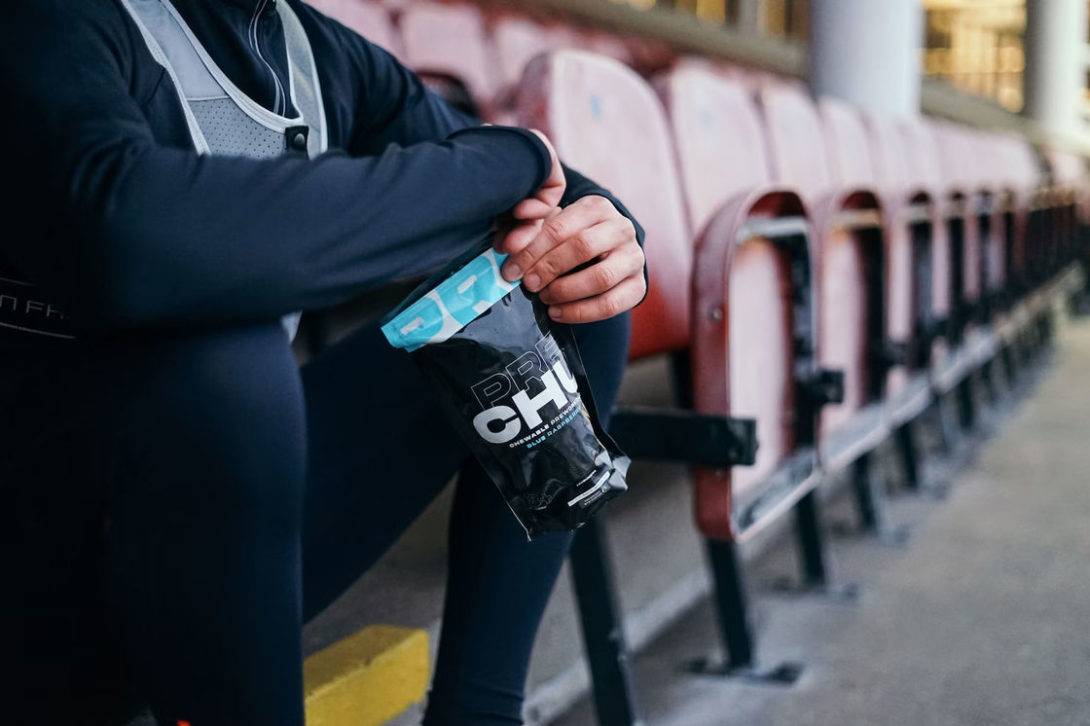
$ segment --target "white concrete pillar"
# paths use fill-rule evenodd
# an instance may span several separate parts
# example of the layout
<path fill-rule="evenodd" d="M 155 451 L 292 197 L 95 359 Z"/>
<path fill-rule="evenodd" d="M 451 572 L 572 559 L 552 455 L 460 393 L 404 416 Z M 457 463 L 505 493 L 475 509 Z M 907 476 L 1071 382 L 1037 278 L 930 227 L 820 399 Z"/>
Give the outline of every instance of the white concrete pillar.
<path fill-rule="evenodd" d="M 1074 133 L 1081 130 L 1081 105 L 1087 26 L 1087 0 L 1027 0 L 1027 24 L 1025 38 L 1026 66 L 1024 78 L 1025 90 L 1025 114 L 1048 130 L 1059 133 Z"/>
<path fill-rule="evenodd" d="M 811 0 L 809 57 L 811 86 L 817 96 L 830 95 L 847 100 L 869 112 L 884 115 L 910 116 L 918 114 L 921 77 L 921 57 L 923 9 L 920 0 Z"/>

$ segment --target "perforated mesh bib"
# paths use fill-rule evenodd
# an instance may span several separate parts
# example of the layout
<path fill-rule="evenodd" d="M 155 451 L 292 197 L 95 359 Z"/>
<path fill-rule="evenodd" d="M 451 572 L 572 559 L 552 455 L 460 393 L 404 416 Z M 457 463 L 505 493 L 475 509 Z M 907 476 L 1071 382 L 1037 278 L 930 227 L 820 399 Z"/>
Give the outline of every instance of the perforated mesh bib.
<path fill-rule="evenodd" d="M 217 99 L 193 101 L 188 102 L 205 137 L 211 154 L 242 156 L 255 159 L 275 158 L 285 153 L 285 138 L 283 134 L 263 126 L 240 109 L 232 99 L 226 97 Z"/>

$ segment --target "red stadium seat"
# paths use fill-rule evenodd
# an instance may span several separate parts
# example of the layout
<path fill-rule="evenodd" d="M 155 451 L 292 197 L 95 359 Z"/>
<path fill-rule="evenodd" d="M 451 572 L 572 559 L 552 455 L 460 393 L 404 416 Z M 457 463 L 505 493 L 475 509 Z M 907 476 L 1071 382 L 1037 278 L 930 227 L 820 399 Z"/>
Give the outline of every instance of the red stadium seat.
<path fill-rule="evenodd" d="M 706 64 L 685 62 L 657 82 L 670 117 L 690 214 L 699 229 L 694 269 L 692 366 L 693 404 L 700 413 L 755 417 L 760 445 L 752 466 L 696 469 L 695 509 L 700 530 L 709 538 L 708 552 L 715 583 L 717 613 L 727 635 L 724 651 L 730 667 L 753 666 L 743 584 L 739 581 L 735 543 L 747 541 L 780 516 L 793 512 L 800 541 L 802 581 L 821 588 L 828 585 L 816 487 L 818 480 L 815 433 L 821 407 L 838 397 L 835 372 L 822 370 L 816 365 L 813 319 L 816 295 L 811 264 L 811 230 L 800 194 L 771 182 L 771 168 L 764 131 L 750 88 Z"/>
<path fill-rule="evenodd" d="M 1069 188 L 1076 188 L 1085 182 L 1086 168 L 1083 159 L 1076 154 L 1056 148 L 1045 148 L 1045 159 L 1048 164 L 1053 184 Z"/>
<path fill-rule="evenodd" d="M 977 273 L 980 304 L 978 315 L 980 322 L 993 322 L 998 311 L 1004 268 L 1002 256 L 1007 243 L 1004 238 L 1003 207 L 1005 201 L 1002 185 L 991 157 L 990 136 L 984 131 L 967 129 L 967 154 L 979 200 L 977 210 L 977 227 L 979 242 Z"/>
<path fill-rule="evenodd" d="M 881 123 L 879 132 L 869 128 L 857 110 L 835 99 L 822 98 L 819 108 L 825 128 L 825 143 L 836 170 L 836 180 L 841 186 L 875 190 L 884 214 L 886 241 L 886 334 L 889 339 L 918 344 L 921 330 L 933 316 L 931 286 L 934 234 L 926 198 L 918 190 L 894 122 Z M 887 385 L 891 391 L 905 384 L 898 366 L 893 372 Z M 915 368 L 928 363 L 918 350 L 906 364 L 907 368 Z"/>
<path fill-rule="evenodd" d="M 1041 170 L 1031 146 L 1023 139 L 1012 137 L 1006 140 L 1005 146 L 1008 159 L 1006 166 L 1012 170 L 1014 182 L 1027 193 L 1033 193 L 1041 184 Z"/>
<path fill-rule="evenodd" d="M 977 349 L 962 344 L 963 317 L 967 302 L 965 292 L 966 264 L 965 259 L 966 239 L 976 227 L 976 218 L 968 207 L 963 188 L 950 186 L 944 170 L 941 148 L 932 125 L 920 119 L 898 122 L 907 161 L 909 190 L 930 212 L 930 222 L 933 232 L 931 251 L 931 307 L 935 324 L 932 332 L 924 336 L 932 364 L 931 381 L 937 395 L 936 404 L 940 412 L 948 412 L 946 393 L 957 389 L 961 408 L 960 420 L 963 426 L 971 425 L 972 415 L 971 377 L 975 368 L 989 360 L 991 355 L 987 346 Z M 954 444 L 952 425 L 940 428 L 947 446 Z M 918 299 L 922 301 L 924 292 L 921 288 Z"/>
<path fill-rule="evenodd" d="M 983 242 L 980 237 L 980 215 L 986 191 L 984 181 L 977 172 L 976 160 L 973 151 L 973 136 L 966 130 L 953 124 L 933 121 L 931 125 L 940 153 L 944 176 L 949 181 L 951 202 L 958 207 L 964 216 L 963 241 L 960 252 L 957 248 L 958 241 L 952 238 L 952 260 L 955 276 L 959 267 L 962 273 L 960 286 L 962 315 L 972 317 L 973 309 L 981 299 L 981 278 L 982 250 Z M 956 313 L 959 301 L 955 298 L 954 303 Z"/>
<path fill-rule="evenodd" d="M 725 80 L 691 67 L 660 82 L 669 101 L 673 124 L 700 138 L 678 148 L 688 183 L 718 188 L 721 205 L 711 196 L 689 199 L 688 209 L 711 219 L 697 243 L 695 277 L 692 242 L 667 119 L 651 88 L 630 69 L 610 59 L 578 51 L 560 51 L 532 60 L 520 89 L 519 106 L 523 122 L 543 129 L 554 141 L 561 156 L 617 193 L 646 227 L 651 287 L 647 301 L 634 312 L 632 357 L 671 353 L 679 379 L 680 404 L 695 410 L 673 415 L 686 419 L 752 426 L 733 416 L 737 406 L 760 415 L 761 460 L 756 463 L 764 481 L 744 480 L 733 490 L 731 468 L 736 462 L 755 463 L 751 452 L 721 465 L 688 458 L 697 468 L 695 517 L 706 538 L 720 616 L 728 624 L 725 649 L 732 667 L 752 666 L 752 646 L 734 546 L 794 507 L 804 543 L 804 576 L 808 584 L 824 584 L 825 572 L 814 487 L 817 481 L 813 434 L 820 397 L 836 386 L 814 366 L 808 230 L 798 195 L 767 187 L 768 169 L 759 150 L 765 143 L 744 90 L 714 88 Z M 689 156 L 703 152 L 724 162 L 690 165 Z M 733 114 L 748 109 L 749 121 Z M 657 429 L 648 438 L 665 438 Z"/>
<path fill-rule="evenodd" d="M 554 50 L 581 48 L 582 44 L 581 36 L 568 26 L 542 23 L 527 17 L 503 13 L 493 18 L 490 25 L 496 67 L 498 71 L 501 85 L 496 106 L 505 110 L 509 109 L 514 102 L 516 88 L 529 61 L 536 56 Z"/>
<path fill-rule="evenodd" d="M 951 309 L 951 280 L 948 228 L 946 220 L 949 213 L 948 192 L 940 159 L 940 151 L 930 126 L 921 120 L 895 121 L 887 119 L 868 119 L 873 138 L 885 148 L 889 156 L 901 157 L 899 165 L 903 170 L 903 187 L 905 196 L 928 208 L 928 217 L 933 225 L 933 242 L 931 250 L 931 262 L 932 290 L 931 303 L 933 314 L 939 320 L 948 319 Z"/>
<path fill-rule="evenodd" d="M 513 87 L 520 80 L 526 65 L 531 59 L 539 54 L 564 47 L 565 35 L 554 31 L 550 27 L 523 16 L 507 15 L 494 19 L 491 24 L 491 36 L 495 46 L 497 67 L 504 87 Z"/>
<path fill-rule="evenodd" d="M 1023 139 L 1012 137 L 991 137 L 992 155 L 1001 160 L 1000 188 L 1012 202 L 1012 214 L 1008 217 L 1016 232 L 1002 253 L 1008 289 L 1019 304 L 1018 315 L 1012 317 L 1034 325 L 1020 325 L 1017 331 L 1009 331 L 1014 325 L 1007 325 L 1006 343 L 1024 347 L 1024 340 L 1012 340 L 1012 335 L 1028 329 L 1031 342 L 1047 340 L 1051 328 L 1049 306 L 1043 297 L 1033 294 L 1086 252 L 1080 248 L 1079 191 L 1082 172 L 1082 160 L 1050 149 L 1042 149 L 1040 155 Z"/>
<path fill-rule="evenodd" d="M 1010 182 L 1010 175 L 1004 167 L 1000 138 L 993 134 L 978 131 L 973 146 L 979 177 L 986 180 L 988 202 L 990 206 L 990 218 L 982 223 L 981 228 L 987 227 L 987 234 L 981 233 L 986 242 L 982 251 L 984 255 L 982 263 L 982 286 L 993 313 L 998 314 L 1008 307 L 1009 299 L 1007 291 L 1009 267 L 1008 258 L 1016 245 L 1016 236 L 1019 232 L 1017 203 L 1019 198 Z"/>
<path fill-rule="evenodd" d="M 879 444 L 888 434 L 882 408 L 888 367 L 884 363 L 887 335 L 885 292 L 889 286 L 886 261 L 888 233 L 884 229 L 876 187 L 841 186 L 835 176 L 832 155 L 825 145 L 823 124 L 815 106 L 806 93 L 789 86 L 762 88 L 759 94 L 769 140 L 775 180 L 799 188 L 812 207 L 818 243 L 816 251 L 819 298 L 818 345 L 820 365 L 845 371 L 844 401 L 823 410 L 821 432 L 823 461 L 833 470 L 844 468 Z M 859 135 L 849 149 L 839 150 L 840 165 L 857 173 L 869 169 L 867 141 Z"/>
<path fill-rule="evenodd" d="M 580 51 L 567 50 L 538 57 L 530 63 L 520 87 L 517 106 L 523 123 L 542 129 L 553 140 L 561 157 L 618 194 L 647 230 L 646 245 L 651 284 L 647 300 L 633 312 L 632 358 L 669 353 L 678 375 L 677 396 L 683 406 L 696 394 L 697 408 L 708 415 L 690 411 L 643 414 L 653 425 L 642 438 L 655 442 L 678 440 L 678 435 L 665 435 L 660 426 L 668 420 L 714 421 L 719 425 L 742 424 L 752 433 L 751 423 L 729 419 L 725 405 L 706 412 L 701 386 L 714 387 L 722 399 L 729 383 L 723 368 L 716 380 L 697 382 L 694 392 L 684 379 L 689 370 L 686 355 L 690 342 L 691 276 L 693 265 L 692 239 L 686 217 L 666 115 L 651 88 L 636 73 L 612 59 Z M 731 542 L 708 543 L 721 611 L 739 622 L 725 648 L 736 666 L 752 665 L 752 655 L 737 569 L 715 563 L 735 562 Z M 622 657 L 617 632 L 597 617 L 583 619 L 589 647 L 610 653 L 610 664 Z M 617 669 L 596 667 L 592 658 L 598 700 L 622 697 L 627 690 Z M 714 532 L 729 540 L 732 534 L 729 487 L 716 489 Z M 719 311 L 719 330 L 712 345 L 721 361 L 726 347 L 722 313 L 727 300 L 721 293 L 712 309 L 694 307 L 701 316 Z M 591 578 L 598 573 L 587 562 L 594 555 L 584 548 L 573 557 L 573 569 Z M 603 602 L 590 600 L 577 585 L 581 611 L 602 611 Z M 698 485 L 696 516 L 703 527 L 713 511 L 705 505 Z M 617 411 L 611 425 L 624 447 L 626 439 L 617 431 L 618 422 L 633 418 L 633 412 Z M 752 443 L 747 441 L 747 454 L 716 465 L 721 470 L 742 459 L 752 462 Z M 729 441 L 717 435 L 709 448 L 729 454 Z M 695 376 L 708 367 L 702 359 L 691 366 Z M 726 265 L 715 269 L 721 290 Z M 707 460 L 685 459 L 688 464 L 712 466 Z M 628 447 L 637 459 L 648 454 Z"/>
<path fill-rule="evenodd" d="M 825 146 L 829 152 L 832 175 L 836 184 L 843 188 L 880 186 L 876 166 L 871 157 L 871 151 L 866 142 L 867 134 L 863 121 L 857 110 L 846 102 L 830 97 L 821 98 L 818 105 L 823 125 Z"/>
<path fill-rule="evenodd" d="M 1001 140 L 979 131 L 936 120 L 927 125 L 945 177 L 950 181 L 944 190 L 943 211 L 947 229 L 949 270 L 946 287 L 950 313 L 946 339 L 950 346 L 938 365 L 934 383 L 939 394 L 955 391 L 961 427 L 971 427 L 975 419 L 974 387 L 983 386 L 990 400 L 996 396 L 993 362 L 1000 361 L 1009 380 L 1014 374 L 1012 349 L 1023 325 L 1008 312 L 1014 304 L 1023 276 L 1019 270 L 1029 232 L 1029 218 L 1024 193 L 1019 193 L 1018 151 Z"/>
<path fill-rule="evenodd" d="M 339 3 L 339 0 L 307 0 L 307 4 L 330 17 L 335 17 L 333 7 Z"/>
<path fill-rule="evenodd" d="M 441 4 L 429 2 L 414 2 L 401 11 L 399 23 L 406 63 L 424 78 L 438 84 L 453 82 L 464 86 L 479 112 L 485 113 L 491 109 L 492 102 L 499 88 L 499 80 L 487 51 L 487 42 L 483 17 L 477 7 L 460 4 Z"/>
<path fill-rule="evenodd" d="M 635 358 L 685 348 L 689 342 L 689 282 L 692 265 L 692 248 L 666 120 L 654 93 L 637 74 L 613 60 L 579 51 L 560 51 L 532 62 L 520 89 L 519 106 L 522 123 L 542 129 L 554 143 L 560 155 L 580 170 L 616 193 L 635 214 L 647 231 L 647 251 L 651 285 L 646 301 L 634 311 L 631 357 Z"/>
<path fill-rule="evenodd" d="M 631 56 L 630 65 L 642 75 L 649 76 L 663 71 L 673 65 L 677 59 L 677 53 L 671 46 L 664 42 L 649 38 L 636 36 L 628 39 L 627 44 Z"/>
<path fill-rule="evenodd" d="M 1032 178 L 1037 182 L 1031 193 L 1032 199 L 1027 224 L 1025 247 L 1025 269 L 1027 286 L 1034 287 L 1046 281 L 1049 274 L 1049 250 L 1055 227 L 1055 201 L 1048 179 L 1050 172 L 1046 172 L 1047 165 L 1043 163 L 1036 151 L 1028 143 L 1022 142 L 1018 147 L 1020 166 L 1027 179 Z"/>
<path fill-rule="evenodd" d="M 747 502 L 760 498 L 762 488 L 796 449 L 794 426 L 796 419 L 792 294 L 808 298 L 811 290 L 793 291 L 790 282 L 791 256 L 786 246 L 759 230 L 760 223 L 773 219 L 794 221 L 794 235 L 807 233 L 800 199 L 793 191 L 771 187 L 770 170 L 760 118 L 748 89 L 699 63 L 684 63 L 657 83 L 670 117 L 690 216 L 701 233 L 696 258 L 693 374 L 697 409 L 756 418 L 760 445 L 754 467 L 736 467 L 729 472 L 699 472 L 697 480 L 697 518 L 706 535 L 743 537 L 766 520 L 752 519 L 744 513 Z M 789 492 L 785 505 L 806 492 L 800 488 Z M 707 315 L 706 310 L 720 310 L 723 315 Z"/>
<path fill-rule="evenodd" d="M 398 58 L 402 57 L 401 41 L 393 24 L 392 19 L 387 8 L 370 0 L 308 0 L 312 6 L 355 31 L 372 42 L 385 49 Z"/>
<path fill-rule="evenodd" d="M 633 55 L 625 40 L 613 34 L 593 29 L 588 29 L 581 32 L 583 47 L 587 50 L 611 58 L 631 67 L 633 60 Z"/>
<path fill-rule="evenodd" d="M 926 173 L 922 171 L 914 154 L 906 150 L 902 129 L 903 125 L 893 118 L 864 115 L 863 119 L 867 130 L 867 135 L 876 182 L 886 194 L 902 195 L 910 199 L 931 189 L 933 184 L 937 185 L 941 183 L 941 171 L 936 171 L 936 178 L 932 181 Z"/>
<path fill-rule="evenodd" d="M 956 147 L 950 135 L 930 121 L 919 120 L 901 123 L 903 143 L 910 162 L 910 184 L 928 198 L 937 212 L 933 261 L 933 303 L 936 316 L 942 321 L 941 337 L 933 347 L 932 384 L 937 394 L 940 411 L 945 411 L 947 394 L 956 390 L 962 428 L 971 427 L 973 419 L 972 377 L 975 371 L 990 360 L 995 352 L 988 338 L 979 336 L 977 330 L 969 327 L 978 298 L 969 294 L 971 279 L 978 279 L 980 259 L 973 249 L 978 248 L 977 233 L 982 199 L 975 182 L 972 168 L 956 168 L 949 155 L 972 157 L 972 146 Z M 944 437 L 953 431 L 952 427 L 943 427 Z M 976 160 L 966 160 L 961 164 L 972 166 Z M 948 445 L 953 445 L 953 438 L 943 438 Z"/>
<path fill-rule="evenodd" d="M 890 340 L 904 341 L 919 347 L 921 330 L 933 316 L 931 285 L 934 231 L 925 198 L 915 189 L 906 156 L 894 122 L 879 124 L 883 130 L 877 133 L 870 129 L 856 109 L 834 99 L 822 98 L 819 107 L 825 128 L 825 142 L 837 173 L 836 180 L 841 186 L 876 190 L 884 215 L 886 238 L 886 334 Z M 905 384 L 899 365 L 890 375 L 887 385 L 891 392 Z M 927 364 L 927 359 L 916 350 L 904 367 L 915 368 Z"/>
<path fill-rule="evenodd" d="M 694 230 L 702 230 L 726 199 L 743 192 L 766 188 L 771 184 L 770 165 L 761 127 L 761 120 L 748 90 L 741 84 L 728 81 L 711 64 L 695 63 L 687 60 L 656 83 L 670 117 L 689 214 Z"/>
<path fill-rule="evenodd" d="M 1053 215 L 1055 219 L 1055 266 L 1059 268 L 1073 258 L 1079 222 L 1080 189 L 1083 185 L 1086 172 L 1083 159 L 1074 153 L 1054 148 L 1044 148 L 1043 153 L 1049 173 L 1052 203 L 1055 209 Z"/>
<path fill-rule="evenodd" d="M 790 87 L 764 87 L 759 92 L 769 146 L 774 178 L 779 182 L 796 186 L 811 201 L 817 201 L 838 189 L 833 176 L 833 168 L 822 139 L 823 135 L 822 125 L 812 102 L 804 92 Z"/>
<path fill-rule="evenodd" d="M 739 414 L 727 394 L 733 391 L 748 415 L 759 414 L 762 433 L 759 465 L 739 476 L 752 487 L 739 500 L 730 490 L 730 476 L 716 470 L 700 474 L 697 490 L 697 519 L 705 535 L 721 539 L 751 533 L 808 491 L 796 487 L 771 502 L 756 485 L 812 437 L 812 422 L 795 410 L 803 404 L 795 399 L 798 370 L 812 370 L 809 316 L 812 312 L 809 282 L 808 230 L 797 194 L 768 187 L 762 137 L 748 94 L 714 75 L 690 67 L 672 74 L 662 82 L 675 128 L 687 131 L 675 134 L 689 187 L 717 187 L 724 204 L 717 213 L 707 212 L 717 206 L 709 197 L 690 197 L 690 210 L 711 220 L 698 244 L 699 263 L 693 285 L 693 395 L 696 409 L 715 416 Z M 651 287 L 648 300 L 635 311 L 632 356 L 639 357 L 682 349 L 690 344 L 689 321 L 692 248 L 666 117 L 650 89 L 634 72 L 611 60 L 577 51 L 560 51 L 532 62 L 519 97 L 524 121 L 543 129 L 554 141 L 561 156 L 617 193 L 646 227 Z M 721 163 L 693 162 L 707 154 Z M 769 318 L 783 320 L 782 327 L 769 328 Z M 805 477 L 791 484 L 808 486 L 814 478 Z M 745 344 L 734 347 L 735 331 Z"/>
<path fill-rule="evenodd" d="M 932 284 L 936 227 L 927 196 L 919 191 L 920 184 L 913 181 L 898 122 L 891 120 L 870 120 L 869 125 L 855 108 L 837 99 L 823 98 L 818 105 L 825 131 L 826 146 L 833 166 L 835 181 L 843 188 L 875 189 L 883 215 L 885 234 L 885 333 L 888 340 L 903 345 L 903 360 L 890 360 L 885 392 L 890 426 L 899 426 L 916 417 L 928 401 L 925 370 L 930 360 L 929 332 L 933 327 L 934 314 Z"/>
<path fill-rule="evenodd" d="M 992 243 L 984 250 L 988 256 L 984 283 L 994 318 L 993 328 L 998 345 L 998 357 L 1009 382 L 1017 375 L 1015 350 L 1019 347 L 1025 324 L 1024 307 L 1018 305 L 1025 279 L 1025 246 L 1036 183 L 1034 169 L 1022 165 L 1033 158 L 1021 155 L 1026 146 L 1014 138 L 991 134 L 980 133 L 975 149 L 981 171 L 990 181 L 992 208 Z"/>
<path fill-rule="evenodd" d="M 1029 227 L 1029 216 L 1034 200 L 1035 193 L 1040 183 L 1039 174 L 1030 149 L 1021 139 L 1005 136 L 993 136 L 991 142 L 990 154 L 994 164 L 994 175 L 1001 196 L 1005 246 L 1003 253 L 1004 283 L 1012 302 L 1022 289 L 1026 277 L 1025 252 L 1026 238 Z"/>
<path fill-rule="evenodd" d="M 901 142 L 896 146 L 900 156 L 907 158 L 904 165 L 908 186 L 914 192 L 923 192 L 931 196 L 938 196 L 946 192 L 949 184 L 940 157 L 940 149 L 929 125 L 919 119 L 897 121 L 894 126 L 900 133 L 889 140 L 893 143 Z"/>

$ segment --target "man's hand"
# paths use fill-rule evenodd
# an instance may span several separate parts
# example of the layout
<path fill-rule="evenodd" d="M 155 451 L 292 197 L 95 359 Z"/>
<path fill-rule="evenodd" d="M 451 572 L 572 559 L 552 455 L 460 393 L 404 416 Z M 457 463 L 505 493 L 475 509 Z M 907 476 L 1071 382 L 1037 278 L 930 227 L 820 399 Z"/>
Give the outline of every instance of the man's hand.
<path fill-rule="evenodd" d="M 497 239 L 497 249 L 511 255 L 503 267 L 503 276 L 510 281 L 521 279 L 526 290 L 539 293 L 541 301 L 549 305 L 549 314 L 555 320 L 567 323 L 584 323 L 607 319 L 632 308 L 643 299 L 646 289 L 643 271 L 645 259 L 637 240 L 634 226 L 607 198 L 589 195 L 561 210 L 555 208 L 548 212 L 544 221 L 532 221 L 532 216 L 520 217 L 517 210 L 540 212 L 542 208 L 529 203 L 540 201 L 537 197 L 526 200 L 516 207 L 515 218 L 529 220 Z"/>
<path fill-rule="evenodd" d="M 512 216 L 515 220 L 526 221 L 543 220 L 558 206 L 566 188 L 566 181 L 561 163 L 553 146 L 546 136 L 536 129 L 529 129 L 542 141 L 549 151 L 552 165 L 549 175 L 538 190 L 530 197 L 517 204 L 512 211 Z"/>
<path fill-rule="evenodd" d="M 562 167 L 554 148 L 546 136 L 535 129 L 529 130 L 538 136 L 548 149 L 552 160 L 552 168 L 547 178 L 535 193 L 515 206 L 511 213 L 500 219 L 494 245 L 497 250 L 507 252 L 525 247 L 538 235 L 545 219 L 558 211 L 558 206 L 566 188 L 566 181 Z"/>

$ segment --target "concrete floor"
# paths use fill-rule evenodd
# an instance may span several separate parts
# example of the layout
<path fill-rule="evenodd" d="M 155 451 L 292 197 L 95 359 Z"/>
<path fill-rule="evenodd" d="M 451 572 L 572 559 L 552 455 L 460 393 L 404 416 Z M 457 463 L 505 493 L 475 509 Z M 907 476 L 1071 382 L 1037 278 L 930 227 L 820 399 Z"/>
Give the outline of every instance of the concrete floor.
<path fill-rule="evenodd" d="M 760 656 L 766 666 L 785 660 L 805 662 L 803 677 L 790 689 L 683 673 L 680 666 L 686 659 L 706 653 L 717 638 L 707 602 L 686 614 L 634 661 L 643 716 L 650 726 L 933 726 L 1090 724 L 1090 322 L 1065 326 L 1051 369 L 978 452 L 979 459 L 955 478 L 948 497 L 900 496 L 893 501 L 891 518 L 912 528 L 909 543 L 899 548 L 864 538 L 838 538 L 831 543 L 838 576 L 861 585 L 862 597 L 852 605 L 814 597 L 792 598 L 772 593 L 760 583 L 792 568 L 790 546 L 777 547 L 750 570 Z M 585 700 L 556 722 L 560 726 L 592 726 L 593 708 Z M 830 519 L 851 515 L 851 511 L 833 506 Z"/>

